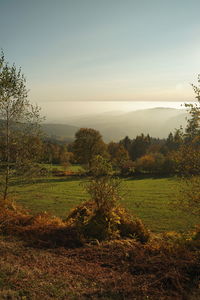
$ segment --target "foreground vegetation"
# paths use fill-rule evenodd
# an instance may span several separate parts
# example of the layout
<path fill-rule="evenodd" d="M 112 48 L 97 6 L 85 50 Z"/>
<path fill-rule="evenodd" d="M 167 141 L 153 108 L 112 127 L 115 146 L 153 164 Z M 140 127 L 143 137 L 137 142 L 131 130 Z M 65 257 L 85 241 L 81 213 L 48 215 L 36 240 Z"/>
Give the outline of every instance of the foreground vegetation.
<path fill-rule="evenodd" d="M 1 234 L 0 239 L 0 299 L 63 299 L 182 299 L 199 299 L 199 280 L 200 268 L 199 255 L 200 251 L 199 232 L 188 235 L 180 235 L 176 233 L 168 233 L 161 235 L 150 234 L 150 239 L 144 243 L 135 238 L 115 239 L 99 242 L 95 240 L 89 240 L 81 245 L 77 243 L 77 236 L 59 219 L 43 214 L 34 217 L 18 210 L 6 209 L 0 213 Z"/>
<path fill-rule="evenodd" d="M 197 275 L 199 266 L 194 264 L 196 262 L 194 253 L 188 254 L 186 249 L 180 249 L 176 255 L 167 245 L 159 248 L 155 241 L 153 245 L 143 246 L 133 241 L 117 242 L 106 242 L 99 246 L 93 246 L 89 245 L 83 248 L 75 249 L 66 249 L 62 248 L 52 249 L 40 249 L 27 247 L 23 242 L 15 239 L 1 236 L 0 241 L 0 252 L 1 256 L 0 265 L 0 299 L 60 299 L 153 299 L 194 299 L 199 299 L 197 294 L 198 290 L 194 287 L 197 283 L 198 278 Z M 191 280 L 192 276 L 193 271 L 193 280 Z"/>

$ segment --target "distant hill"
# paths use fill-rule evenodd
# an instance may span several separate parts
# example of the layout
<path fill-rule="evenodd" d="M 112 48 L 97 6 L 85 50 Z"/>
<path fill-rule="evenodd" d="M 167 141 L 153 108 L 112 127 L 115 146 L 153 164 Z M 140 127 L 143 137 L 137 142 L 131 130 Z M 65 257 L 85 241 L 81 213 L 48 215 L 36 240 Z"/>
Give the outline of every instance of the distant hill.
<path fill-rule="evenodd" d="M 132 138 L 141 133 L 147 134 L 148 133 L 152 136 L 162 138 L 167 137 L 170 131 L 174 132 L 173 131 L 181 126 L 185 127 L 186 123 L 186 119 L 187 113 L 185 109 L 164 108 L 160 107 L 161 108 L 156 108 L 134 111 L 127 113 L 119 113 L 118 115 L 110 114 L 102 114 L 90 116 L 81 117 L 79 118 L 77 117 L 70 120 L 70 123 L 79 127 L 91 127 L 96 129 L 100 131 L 106 140 L 118 140 L 122 138 L 127 135 Z"/>
<path fill-rule="evenodd" d="M 69 125 L 65 124 L 60 124 L 46 123 L 42 125 L 42 128 L 45 134 L 50 138 L 54 139 L 63 140 L 69 142 L 73 141 L 75 133 L 78 131 L 79 127 Z"/>
<path fill-rule="evenodd" d="M 187 113 L 185 109 L 164 108 L 160 107 L 160 108 L 147 109 L 129 112 L 130 113 L 114 112 L 116 113 L 111 112 L 103 113 L 95 115 L 91 115 L 69 118 L 67 121 L 72 125 L 60 124 L 44 124 L 43 127 L 45 132 L 52 137 L 56 136 L 63 139 L 73 139 L 76 131 L 81 127 L 88 127 L 93 128 L 99 130 L 103 137 L 106 142 L 113 140 L 117 141 L 121 139 L 127 135 L 131 138 L 133 138 L 137 135 L 142 133 L 147 134 L 148 132 L 151 136 L 156 137 L 163 138 L 167 137 L 170 131 L 174 132 L 173 131 L 181 126 L 185 127 L 186 123 L 186 119 Z"/>

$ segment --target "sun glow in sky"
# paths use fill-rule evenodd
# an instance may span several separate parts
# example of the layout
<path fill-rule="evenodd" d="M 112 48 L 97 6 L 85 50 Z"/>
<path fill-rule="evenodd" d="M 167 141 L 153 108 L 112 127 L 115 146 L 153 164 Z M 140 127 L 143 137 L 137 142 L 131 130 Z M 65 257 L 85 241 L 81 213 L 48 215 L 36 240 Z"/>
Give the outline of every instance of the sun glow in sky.
<path fill-rule="evenodd" d="M 90 110 L 97 101 L 118 101 L 122 102 L 121 110 L 124 102 L 131 101 L 141 103 L 142 108 L 144 102 L 158 102 L 158 106 L 165 102 L 185 102 L 193 100 L 194 96 L 190 83 L 195 83 L 200 72 L 200 20 L 199 16 L 200 6 L 200 0 L 150 0 L 61 0 L 0 0 L 0 47 L 4 50 L 7 60 L 11 63 L 15 62 L 17 66 L 21 66 L 26 77 L 31 99 L 49 110 L 62 108 L 68 101 L 68 110 L 73 109 L 75 101 L 89 101 L 82 105 L 83 111 Z M 124 104 L 131 109 L 135 104 Z M 75 107 L 80 107 L 77 102 Z"/>

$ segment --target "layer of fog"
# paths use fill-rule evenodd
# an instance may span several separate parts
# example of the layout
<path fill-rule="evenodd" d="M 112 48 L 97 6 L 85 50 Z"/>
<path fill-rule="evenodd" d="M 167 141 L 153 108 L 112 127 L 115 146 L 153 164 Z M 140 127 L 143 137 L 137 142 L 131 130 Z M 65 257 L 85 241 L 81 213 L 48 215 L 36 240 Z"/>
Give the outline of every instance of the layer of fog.
<path fill-rule="evenodd" d="M 57 123 L 69 124 L 71 120 L 75 117 L 81 116 L 81 117 L 89 115 L 95 115 L 105 113 L 113 114 L 113 115 L 117 114 L 118 115 L 129 112 L 139 110 L 158 107 L 164 107 L 180 109 L 184 109 L 184 102 L 146 102 L 116 101 L 109 101 L 105 102 L 95 101 L 94 102 L 90 101 L 86 102 L 80 101 L 70 101 L 66 102 L 62 101 L 57 101 L 55 102 L 43 102 L 39 103 L 42 110 L 42 114 L 46 117 L 46 122 Z"/>

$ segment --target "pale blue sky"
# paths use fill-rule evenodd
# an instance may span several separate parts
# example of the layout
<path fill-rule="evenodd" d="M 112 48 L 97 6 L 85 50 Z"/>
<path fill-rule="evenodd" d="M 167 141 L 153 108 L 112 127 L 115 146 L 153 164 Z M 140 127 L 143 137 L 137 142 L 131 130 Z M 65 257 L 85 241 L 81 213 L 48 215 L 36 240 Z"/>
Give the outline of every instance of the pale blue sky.
<path fill-rule="evenodd" d="M 31 98 L 38 103 L 60 101 L 187 101 L 194 98 L 190 83 L 195 82 L 200 71 L 200 20 L 199 16 L 200 6 L 200 0 L 106 0 L 0 0 L 0 46 L 4 51 L 8 61 L 22 67 L 23 72 L 26 76 Z"/>

